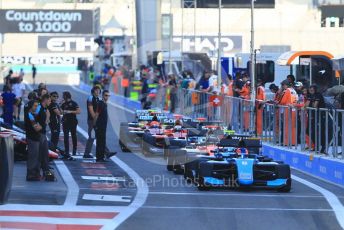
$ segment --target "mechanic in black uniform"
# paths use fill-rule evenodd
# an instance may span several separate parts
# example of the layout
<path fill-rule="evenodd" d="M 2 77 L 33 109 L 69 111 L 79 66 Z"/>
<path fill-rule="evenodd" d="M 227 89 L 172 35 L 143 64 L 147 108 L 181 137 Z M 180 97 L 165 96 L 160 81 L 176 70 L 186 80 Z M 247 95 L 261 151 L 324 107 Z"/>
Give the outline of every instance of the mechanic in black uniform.
<path fill-rule="evenodd" d="M 71 93 L 67 91 L 64 92 L 63 93 L 63 98 L 64 102 L 61 106 L 61 108 L 63 115 L 62 121 L 64 137 L 65 154 L 65 158 L 69 160 L 74 160 L 74 158 L 70 156 L 69 147 L 69 133 L 71 133 L 73 146 L 73 155 L 76 154 L 77 148 L 77 137 L 76 133 L 78 122 L 76 115 L 80 114 L 81 111 L 77 103 L 72 100 L 72 99 Z"/>
<path fill-rule="evenodd" d="M 51 102 L 48 108 L 49 108 L 50 116 L 50 121 L 49 125 L 51 132 L 51 137 L 50 139 L 52 144 L 52 148 L 55 152 L 58 145 L 59 139 L 60 130 L 61 120 L 60 118 L 61 114 L 61 110 L 57 102 L 57 101 L 59 97 L 58 93 L 55 91 L 50 93 L 51 98 Z M 73 155 L 75 154 L 73 151 Z"/>
<path fill-rule="evenodd" d="M 87 110 L 88 116 L 87 114 L 88 134 L 88 138 L 83 158 L 94 158 L 91 154 L 92 149 L 94 141 L 94 137 L 92 136 L 92 132 L 94 129 L 97 107 L 99 102 L 100 88 L 96 86 L 92 88 L 91 93 L 92 94 L 87 100 Z"/>
<path fill-rule="evenodd" d="M 98 104 L 97 112 L 96 113 L 95 128 L 97 144 L 96 147 L 96 161 L 99 162 L 108 162 L 105 158 L 106 154 L 106 133 L 108 117 L 107 104 L 107 102 L 110 96 L 110 94 L 108 90 L 104 90 L 102 94 L 102 96 L 103 100 L 100 100 Z M 112 157 L 107 155 L 107 159 L 108 158 Z M 115 155 L 116 153 L 112 154 Z"/>
<path fill-rule="evenodd" d="M 49 150 L 48 143 L 46 135 L 46 128 L 49 121 L 50 114 L 48 108 L 51 102 L 50 95 L 46 94 L 41 96 L 41 101 L 37 108 L 36 112 L 37 114 L 37 120 L 40 126 L 41 126 L 40 133 L 39 148 L 39 152 L 41 163 L 41 167 L 44 173 L 44 176 L 46 180 L 55 180 L 55 177 L 49 169 Z"/>
<path fill-rule="evenodd" d="M 40 158 L 39 154 L 40 136 L 40 131 L 42 128 L 36 120 L 36 112 L 39 102 L 36 100 L 30 100 L 26 105 L 26 111 L 24 115 L 24 121 L 26 133 L 26 137 L 28 149 L 27 170 L 26 181 L 40 181 L 41 177 L 40 172 Z"/>

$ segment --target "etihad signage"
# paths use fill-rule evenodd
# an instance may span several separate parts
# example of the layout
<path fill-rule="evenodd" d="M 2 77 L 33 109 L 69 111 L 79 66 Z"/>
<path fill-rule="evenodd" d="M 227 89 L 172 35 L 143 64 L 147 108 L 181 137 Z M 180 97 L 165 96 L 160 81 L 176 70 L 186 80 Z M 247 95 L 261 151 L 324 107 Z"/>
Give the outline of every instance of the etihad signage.
<path fill-rule="evenodd" d="M 186 37 L 174 37 L 173 41 L 174 43 L 173 47 L 177 49 L 183 49 L 183 52 L 205 52 L 211 54 L 218 51 L 219 44 L 219 40 L 217 36 L 197 36 L 196 38 L 192 36 Z M 234 53 L 238 53 L 242 52 L 242 36 L 223 36 L 221 39 L 222 54 Z"/>
<path fill-rule="evenodd" d="M 66 53 L 67 52 L 74 53 L 92 53 L 96 51 L 98 47 L 98 46 L 94 41 L 94 37 L 92 36 L 74 36 L 70 37 L 64 36 L 39 36 L 38 39 L 38 51 L 41 52 L 52 52 L 56 53 L 61 52 Z"/>
<path fill-rule="evenodd" d="M 252 1 L 250 0 L 222 0 L 222 8 L 250 8 L 251 6 Z M 196 0 L 196 7 L 199 8 L 218 8 L 219 4 L 219 0 Z M 274 8 L 275 6 L 275 0 L 255 0 L 254 3 L 255 4 L 255 8 Z M 184 8 L 189 8 L 185 2 Z"/>
<path fill-rule="evenodd" d="M 0 18 L 1 24 L 0 29 L 0 33 L 62 33 L 85 34 L 94 34 L 94 11 L 90 10 L 42 10 L 20 9 L 6 9 L 4 10 L 0 10 Z"/>
<path fill-rule="evenodd" d="M 59 56 L 57 55 L 53 56 L 1 56 L 2 64 L 11 65 L 33 65 L 31 64 L 40 65 L 73 65 L 73 66 L 77 65 L 77 63 L 78 57 L 70 56 Z"/>

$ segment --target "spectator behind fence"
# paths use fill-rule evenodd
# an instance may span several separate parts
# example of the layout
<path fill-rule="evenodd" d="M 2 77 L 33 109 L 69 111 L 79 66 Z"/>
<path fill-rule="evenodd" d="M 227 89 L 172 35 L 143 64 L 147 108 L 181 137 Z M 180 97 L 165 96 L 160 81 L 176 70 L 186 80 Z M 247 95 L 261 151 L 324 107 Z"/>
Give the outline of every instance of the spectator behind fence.
<path fill-rule="evenodd" d="M 287 76 L 287 80 L 289 83 L 290 87 L 294 87 L 295 85 L 295 80 L 296 80 L 294 75 L 291 75 L 291 74 Z"/>
<path fill-rule="evenodd" d="M 13 73 L 13 71 L 11 68 L 8 73 L 5 77 L 4 80 L 4 84 L 3 91 L 5 91 L 5 86 L 11 87 L 11 81 Z"/>
<path fill-rule="evenodd" d="M 13 124 L 13 120 L 14 118 L 13 116 L 14 112 L 15 100 L 16 96 L 12 91 L 10 87 L 11 86 L 5 85 L 4 87 L 4 91 L 1 95 L 3 103 L 3 119 L 5 124 L 8 128 L 12 128 Z"/>
<path fill-rule="evenodd" d="M 149 92 L 148 77 L 148 73 L 144 71 L 142 73 L 141 83 L 142 81 L 141 97 L 140 102 L 141 100 L 141 108 L 144 109 L 148 108 L 147 99 Z"/>
<path fill-rule="evenodd" d="M 219 92 L 218 83 L 218 77 L 215 71 L 211 71 L 211 76 L 209 78 L 209 92 L 216 94 L 220 93 Z"/>
<path fill-rule="evenodd" d="M 208 92 L 210 87 L 209 83 L 210 73 L 211 75 L 210 71 L 206 70 L 205 70 L 202 77 L 201 78 L 198 83 L 196 87 L 203 92 Z"/>
<path fill-rule="evenodd" d="M 169 81 L 168 86 L 169 84 L 170 100 L 170 111 L 171 113 L 175 113 L 175 111 L 177 104 L 177 90 L 178 88 L 176 78 L 174 74 L 170 75 L 169 76 Z"/>
<path fill-rule="evenodd" d="M 23 97 L 25 93 L 25 85 L 23 82 L 23 77 L 18 77 L 13 85 L 12 90 L 13 88 L 13 92 L 16 96 L 16 100 L 14 110 L 14 116 L 16 120 L 18 120 L 20 119 L 20 115 L 23 98 Z"/>
<path fill-rule="evenodd" d="M 315 143 L 316 137 L 315 135 L 316 129 L 319 125 L 318 124 L 320 123 L 320 129 L 322 130 L 320 143 L 318 143 L 319 148 L 321 146 L 320 152 L 322 153 L 326 153 L 325 132 L 324 133 L 325 127 L 325 121 L 326 121 L 324 113 L 319 111 L 319 110 L 315 111 L 311 110 L 309 112 L 309 117 L 311 124 L 311 134 L 309 133 L 309 129 L 306 130 L 307 135 L 311 136 L 312 143 Z M 314 108 L 318 109 L 323 108 L 325 108 L 325 102 L 324 98 L 322 94 L 318 92 L 318 89 L 316 85 L 312 85 L 309 89 L 309 98 L 306 103 L 306 107 Z M 317 117 L 318 119 L 315 118 Z"/>
<path fill-rule="evenodd" d="M 290 113 L 289 108 L 287 108 L 283 107 L 279 109 L 281 114 L 283 114 L 281 121 L 283 123 L 282 127 L 280 127 L 282 135 L 283 141 L 282 140 L 283 145 L 288 145 L 289 143 L 289 136 L 291 139 L 291 145 L 296 145 L 296 139 L 295 141 L 296 135 L 295 125 L 296 123 L 296 114 L 294 110 L 293 109 Z M 296 91 L 292 88 L 292 86 L 288 80 L 285 80 L 281 83 L 282 85 L 283 92 L 279 102 L 279 105 L 284 106 L 294 106 L 297 104 L 298 98 Z M 291 121 L 291 130 L 289 130 L 289 125 Z M 291 131 L 291 133 L 288 132 Z"/>
<path fill-rule="evenodd" d="M 264 107 L 264 103 L 266 99 L 265 92 L 265 86 L 263 81 L 261 80 L 263 79 L 258 79 L 257 82 L 257 88 L 256 101 L 257 99 L 256 106 L 256 131 L 257 135 L 261 136 L 263 132 L 263 117 Z"/>
<path fill-rule="evenodd" d="M 33 63 L 32 68 L 32 74 L 33 86 L 35 86 L 35 80 L 37 72 L 37 69 Z"/>

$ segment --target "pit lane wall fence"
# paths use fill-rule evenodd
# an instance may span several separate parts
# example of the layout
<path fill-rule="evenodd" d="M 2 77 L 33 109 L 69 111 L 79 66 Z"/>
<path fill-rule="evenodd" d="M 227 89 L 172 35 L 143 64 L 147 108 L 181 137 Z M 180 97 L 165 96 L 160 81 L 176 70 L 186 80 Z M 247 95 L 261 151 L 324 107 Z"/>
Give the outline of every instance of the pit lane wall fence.
<path fill-rule="evenodd" d="M 184 90 L 180 89 L 178 93 L 178 109 L 180 113 L 194 118 L 203 117 L 213 121 L 223 121 L 228 128 L 233 130 L 237 133 L 246 134 L 250 134 L 250 118 L 251 114 L 255 115 L 254 119 L 255 127 L 254 133 L 264 141 L 263 148 L 263 152 L 274 159 L 283 161 L 295 168 L 310 174 L 337 184 L 344 185 L 344 161 L 343 157 L 344 147 L 344 110 L 340 110 L 324 108 L 320 109 L 308 108 L 303 108 L 300 106 L 281 106 L 260 101 L 253 102 L 239 98 L 213 94 L 197 91 Z"/>
<path fill-rule="evenodd" d="M 281 106 L 273 104 L 258 102 L 253 102 L 239 98 L 213 94 L 192 90 L 178 89 L 176 97 L 176 111 L 174 112 L 193 118 L 204 117 L 212 121 L 221 121 L 230 129 L 235 130 L 236 133 L 249 134 L 251 112 L 254 111 L 255 117 L 255 132 L 264 142 L 264 153 L 267 154 L 277 160 L 282 160 L 289 164 L 295 168 L 338 184 L 344 185 L 344 160 L 343 156 L 344 148 L 344 110 L 325 109 L 301 108 L 289 106 Z M 111 99 L 116 103 L 131 110 L 140 109 L 140 102 L 115 94 Z M 161 93 L 158 89 L 157 99 L 154 103 L 155 107 L 166 108 L 167 101 L 166 92 Z M 90 92 L 91 86 L 82 82 L 80 86 L 83 90 Z M 327 155 L 320 153 L 324 151 Z"/>

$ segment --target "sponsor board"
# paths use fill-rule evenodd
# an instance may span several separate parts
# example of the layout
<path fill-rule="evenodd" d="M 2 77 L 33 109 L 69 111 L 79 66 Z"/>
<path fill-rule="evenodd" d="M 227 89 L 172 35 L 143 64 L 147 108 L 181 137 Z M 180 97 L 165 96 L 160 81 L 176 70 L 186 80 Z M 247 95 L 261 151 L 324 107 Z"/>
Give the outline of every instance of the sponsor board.
<path fill-rule="evenodd" d="M 94 16 L 95 11 L 91 10 L 55 10 L 51 9 L 47 10 L 19 9 L 5 9 L 0 11 L 0 20 L 1 22 L 0 33 L 62 33 L 85 34 L 93 34 L 95 29 Z"/>
<path fill-rule="evenodd" d="M 306 154 L 288 150 L 285 150 L 268 145 L 263 145 L 263 152 L 268 154 L 267 155 L 275 160 L 279 160 L 284 161 L 284 163 L 288 164 L 292 167 L 310 174 L 332 182 L 337 184 L 344 185 L 344 177 L 343 179 L 344 171 L 344 163 L 337 160 L 323 158 L 315 156 L 311 161 L 310 157 Z"/>
<path fill-rule="evenodd" d="M 198 37 L 190 36 L 186 36 L 182 37 L 174 36 L 173 41 L 173 47 L 176 49 L 180 49 L 182 46 L 184 52 L 206 52 L 208 53 L 217 52 L 219 45 L 219 40 L 217 36 L 196 36 Z M 226 36 L 224 35 L 221 39 L 222 53 L 226 54 L 229 53 L 238 53 L 242 52 L 242 36 Z"/>

